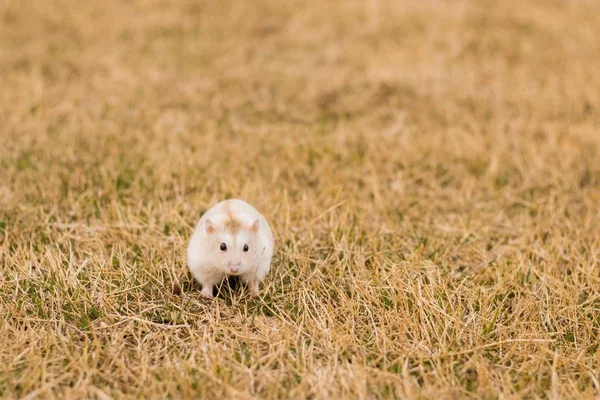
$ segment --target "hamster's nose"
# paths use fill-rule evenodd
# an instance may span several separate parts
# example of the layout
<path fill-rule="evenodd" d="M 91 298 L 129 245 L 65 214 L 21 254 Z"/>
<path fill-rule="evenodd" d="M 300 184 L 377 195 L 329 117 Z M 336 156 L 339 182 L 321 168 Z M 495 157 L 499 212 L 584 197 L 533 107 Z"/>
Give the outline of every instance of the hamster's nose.
<path fill-rule="evenodd" d="M 235 266 L 231 266 L 230 269 L 231 272 L 234 273 L 238 273 L 239 271 L 239 267 L 237 266 L 233 267 Z"/>

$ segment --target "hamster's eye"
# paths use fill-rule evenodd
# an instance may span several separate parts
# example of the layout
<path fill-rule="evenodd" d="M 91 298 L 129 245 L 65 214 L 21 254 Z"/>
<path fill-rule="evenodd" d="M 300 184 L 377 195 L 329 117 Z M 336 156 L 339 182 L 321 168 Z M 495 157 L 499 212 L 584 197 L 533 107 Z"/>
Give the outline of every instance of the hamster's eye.
<path fill-rule="evenodd" d="M 249 247 L 246 243 L 243 248 L 244 253 L 245 252 L 248 252 L 249 248 Z"/>
<path fill-rule="evenodd" d="M 220 248 L 221 251 L 226 251 L 227 249 L 227 245 L 225 243 L 221 243 Z"/>

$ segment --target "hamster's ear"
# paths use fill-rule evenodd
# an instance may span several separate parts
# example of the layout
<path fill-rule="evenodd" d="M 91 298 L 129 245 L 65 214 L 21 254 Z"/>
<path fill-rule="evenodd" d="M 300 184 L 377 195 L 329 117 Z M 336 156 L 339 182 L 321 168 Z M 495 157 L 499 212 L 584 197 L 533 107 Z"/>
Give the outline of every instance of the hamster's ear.
<path fill-rule="evenodd" d="M 215 232 L 216 228 L 212 220 L 211 219 L 207 219 L 205 222 L 205 229 L 207 234 L 211 234 Z"/>
<path fill-rule="evenodd" d="M 250 227 L 250 232 L 254 234 L 255 234 L 258 232 L 260 225 L 260 220 L 258 219 L 256 219 L 252 224 Z"/>

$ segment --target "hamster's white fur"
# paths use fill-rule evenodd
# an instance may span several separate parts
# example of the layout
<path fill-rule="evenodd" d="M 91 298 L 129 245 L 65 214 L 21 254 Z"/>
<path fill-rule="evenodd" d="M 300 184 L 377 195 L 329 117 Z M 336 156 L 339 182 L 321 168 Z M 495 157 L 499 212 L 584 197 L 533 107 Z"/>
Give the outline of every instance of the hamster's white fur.
<path fill-rule="evenodd" d="M 231 275 L 239 276 L 243 282 L 247 283 L 253 295 L 257 295 L 259 290 L 259 284 L 270 270 L 270 265 L 274 249 L 274 237 L 267 221 L 254 207 L 241 200 L 233 199 L 220 202 L 207 211 L 200 219 L 190 240 L 187 252 L 188 266 L 193 275 L 203 286 L 201 294 L 206 297 L 213 297 L 213 287 L 226 276 Z"/>

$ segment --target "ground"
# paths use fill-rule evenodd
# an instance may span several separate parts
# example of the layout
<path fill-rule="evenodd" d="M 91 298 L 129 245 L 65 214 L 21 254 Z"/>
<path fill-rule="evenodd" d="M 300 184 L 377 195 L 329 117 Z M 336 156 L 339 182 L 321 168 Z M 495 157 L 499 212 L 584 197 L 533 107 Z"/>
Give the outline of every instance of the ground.
<path fill-rule="evenodd" d="M 592 398 L 600 393 L 600 1 L 312 1 L 149 1 L 3 0 L 0 7 L 0 398 L 310 398 Z M 185 265 L 185 247 L 198 217 L 215 202 L 230 197 L 244 198 L 262 211 L 272 224 L 277 244 L 272 270 L 256 299 L 234 282 L 223 284 L 216 300 L 204 300 Z"/>

